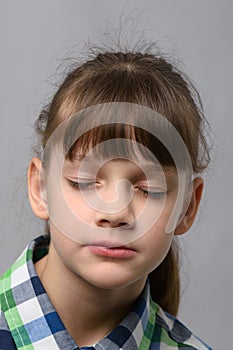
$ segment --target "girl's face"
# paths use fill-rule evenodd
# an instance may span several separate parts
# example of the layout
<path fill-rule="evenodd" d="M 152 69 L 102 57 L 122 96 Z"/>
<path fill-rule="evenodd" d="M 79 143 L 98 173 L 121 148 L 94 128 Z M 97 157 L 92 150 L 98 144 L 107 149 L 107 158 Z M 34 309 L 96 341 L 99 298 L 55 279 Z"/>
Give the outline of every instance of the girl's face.
<path fill-rule="evenodd" d="M 84 239 L 80 242 L 70 239 L 55 221 L 50 220 L 51 242 L 51 249 L 56 255 L 61 263 L 73 273 L 96 287 L 109 289 L 120 288 L 131 284 L 139 280 L 144 280 L 150 272 L 160 264 L 169 250 L 174 233 L 166 233 L 166 227 L 174 206 L 177 196 L 178 187 L 176 170 L 172 169 L 164 172 L 165 177 L 150 175 L 151 164 L 140 162 L 140 167 L 131 161 L 123 159 L 114 159 L 106 162 L 99 169 L 97 176 L 93 177 L 90 164 L 89 170 L 77 177 L 80 161 L 65 161 L 62 173 L 62 184 L 63 194 L 73 213 L 84 225 L 88 237 L 88 230 L 102 230 L 106 235 L 107 239 Z M 134 240 L 133 235 L 142 214 L 145 221 L 154 223 Z M 90 205 L 89 201 L 96 192 L 101 199 L 101 207 Z M 75 228 L 79 234 L 86 235 L 83 231 L 81 226 Z M 56 204 L 54 200 L 49 203 L 51 212 Z M 117 201 L 119 210 L 110 210 Z M 114 237 L 114 230 L 117 230 L 117 242 Z"/>

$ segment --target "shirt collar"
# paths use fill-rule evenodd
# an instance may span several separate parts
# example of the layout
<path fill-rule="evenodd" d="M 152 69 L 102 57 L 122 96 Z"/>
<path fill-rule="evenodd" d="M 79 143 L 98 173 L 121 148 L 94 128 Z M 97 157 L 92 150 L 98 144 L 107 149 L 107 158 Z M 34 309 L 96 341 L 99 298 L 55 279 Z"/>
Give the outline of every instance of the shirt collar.
<path fill-rule="evenodd" d="M 30 243 L 28 247 L 8 271 L 2 277 L 0 294 L 1 306 L 18 349 L 31 349 L 30 345 L 35 349 L 61 349 L 72 350 L 79 349 L 73 339 L 65 328 L 63 323 L 53 306 L 39 278 L 36 273 L 33 260 L 37 260 L 47 253 L 47 249 L 48 237 L 42 236 Z M 141 349 L 145 350 L 149 349 L 149 344 L 148 340 L 152 338 L 152 332 L 155 321 L 154 303 L 151 303 L 149 283 L 147 282 L 143 291 L 132 307 L 131 311 L 113 331 L 97 343 L 83 349 L 89 349 L 103 350 L 107 349 L 124 350 Z"/>

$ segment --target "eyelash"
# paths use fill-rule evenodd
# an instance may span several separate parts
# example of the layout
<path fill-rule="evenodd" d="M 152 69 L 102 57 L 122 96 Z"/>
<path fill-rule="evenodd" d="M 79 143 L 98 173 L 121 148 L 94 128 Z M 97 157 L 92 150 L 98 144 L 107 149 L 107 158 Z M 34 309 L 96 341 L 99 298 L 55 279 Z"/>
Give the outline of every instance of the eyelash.
<path fill-rule="evenodd" d="M 164 198 L 164 196 L 168 193 L 165 191 L 150 191 L 143 189 L 139 187 L 137 187 L 137 192 L 139 192 L 141 194 L 146 197 L 151 197 L 153 199 L 160 199 Z"/>
<path fill-rule="evenodd" d="M 147 198 L 148 197 L 155 199 L 160 199 L 165 198 L 163 197 L 167 195 L 167 191 L 151 191 L 144 189 L 140 187 L 135 187 L 136 191 L 137 194 L 138 192 L 141 196 L 142 195 Z M 85 190 L 92 189 L 96 188 L 96 182 L 76 182 L 69 179 L 68 178 L 68 183 L 71 187 L 76 189 L 79 190 Z"/>
<path fill-rule="evenodd" d="M 89 189 L 95 187 L 96 187 L 96 182 L 76 182 L 69 179 L 68 182 L 68 183 L 71 187 L 79 190 L 82 189 Z"/>

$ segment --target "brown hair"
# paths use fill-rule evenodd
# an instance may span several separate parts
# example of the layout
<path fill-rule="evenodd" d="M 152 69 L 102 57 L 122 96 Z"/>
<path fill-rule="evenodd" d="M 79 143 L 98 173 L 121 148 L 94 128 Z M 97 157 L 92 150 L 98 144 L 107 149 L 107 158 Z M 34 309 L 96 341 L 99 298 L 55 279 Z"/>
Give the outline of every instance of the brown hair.
<path fill-rule="evenodd" d="M 184 141 L 190 155 L 194 172 L 198 173 L 205 169 L 209 161 L 209 153 L 203 130 L 206 121 L 202 111 L 202 104 L 198 93 L 188 78 L 173 65 L 160 55 L 156 55 L 150 51 L 134 52 L 125 50 L 120 52 L 108 51 L 98 52 L 83 64 L 79 64 L 70 71 L 57 91 L 49 105 L 43 109 L 36 123 L 36 131 L 40 135 L 43 148 L 54 130 L 66 119 L 78 111 L 90 106 L 107 102 L 129 102 L 149 107 L 167 118 L 175 127 Z M 161 265 L 149 274 L 152 298 L 165 310 L 174 315 L 177 314 L 180 296 L 180 285 L 179 272 L 178 251 L 175 240 Z M 145 138 L 141 130 L 137 130 L 135 138 L 140 141 Z M 108 138 L 119 137 L 119 131 L 110 133 L 110 125 Z M 152 146 L 150 137 L 143 143 L 148 147 Z M 100 127 L 99 134 L 99 139 L 105 134 Z M 126 136 L 122 131 L 125 127 L 120 132 L 121 138 Z M 88 135 L 93 139 L 93 133 Z M 72 152 L 68 155 L 72 158 Z M 162 155 L 160 161 L 164 159 Z"/>

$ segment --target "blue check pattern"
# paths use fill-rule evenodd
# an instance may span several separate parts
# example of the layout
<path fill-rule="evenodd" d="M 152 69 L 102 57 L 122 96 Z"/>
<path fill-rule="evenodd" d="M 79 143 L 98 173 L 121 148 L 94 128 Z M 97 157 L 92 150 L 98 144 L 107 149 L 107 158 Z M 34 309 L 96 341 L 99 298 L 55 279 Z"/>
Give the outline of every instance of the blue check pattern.
<path fill-rule="evenodd" d="M 34 268 L 34 262 L 38 260 L 46 254 L 48 250 L 48 237 L 42 236 L 31 242 L 31 243 L 19 258 L 5 274 L 0 278 L 0 350 L 13 350 L 17 349 L 32 350 L 55 350 L 59 349 L 66 350 L 157 350 L 171 349 L 174 350 L 179 349 L 188 350 L 192 349 L 207 350 L 212 350 L 195 336 L 181 323 L 176 319 L 162 310 L 157 304 L 153 302 L 150 296 L 150 287 L 147 281 L 143 292 L 133 305 L 131 310 L 122 322 L 109 334 L 98 342 L 87 347 L 79 348 L 65 327 L 62 321 L 53 306 Z"/>

